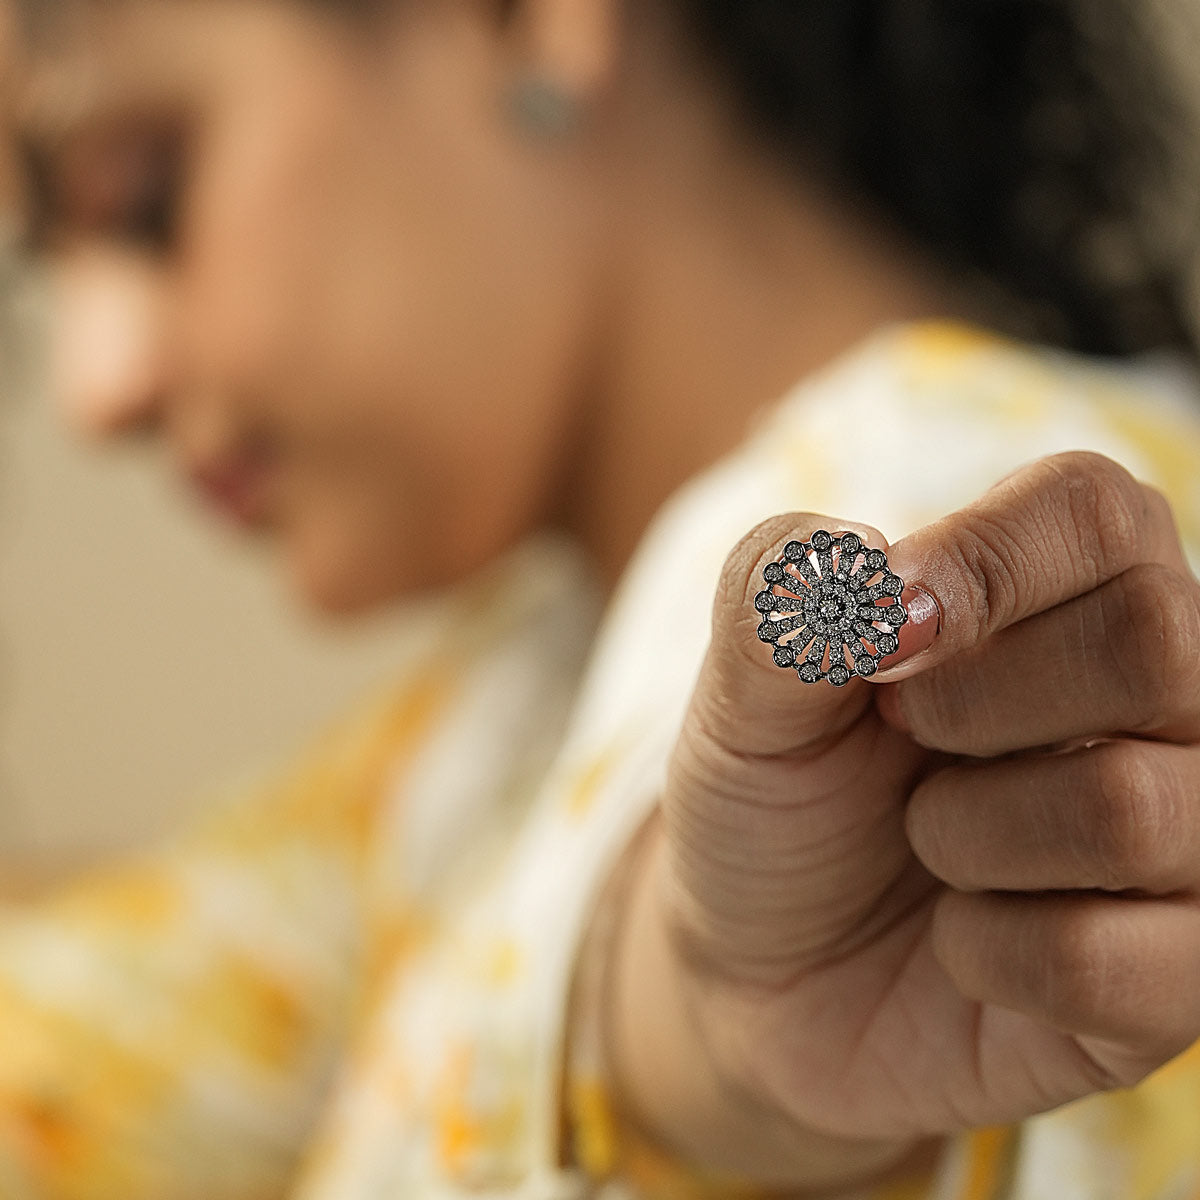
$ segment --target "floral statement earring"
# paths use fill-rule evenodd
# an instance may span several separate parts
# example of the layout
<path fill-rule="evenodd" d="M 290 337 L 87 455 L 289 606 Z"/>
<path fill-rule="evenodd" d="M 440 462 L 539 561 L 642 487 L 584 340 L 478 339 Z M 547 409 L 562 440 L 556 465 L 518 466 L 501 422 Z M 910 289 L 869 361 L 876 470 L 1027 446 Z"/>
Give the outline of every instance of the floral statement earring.
<path fill-rule="evenodd" d="M 527 74 L 518 79 L 510 88 L 507 97 L 508 111 L 519 128 L 541 141 L 562 141 L 573 135 L 580 125 L 582 117 L 582 104 L 560 84 L 543 74 Z"/>
<path fill-rule="evenodd" d="M 884 551 L 867 547 L 855 533 L 847 532 L 838 537 L 817 529 L 808 542 L 789 541 L 780 560 L 766 564 L 762 573 L 768 587 L 755 596 L 754 607 L 762 616 L 758 637 L 774 646 L 773 659 L 780 668 L 795 668 L 801 681 L 809 685 L 823 679 L 835 686 L 843 686 L 854 676 L 868 677 L 878 671 L 881 659 L 899 649 L 898 631 L 910 618 L 899 598 L 904 589 L 903 580 L 889 570 Z M 780 639 L 797 631 L 786 643 Z"/>

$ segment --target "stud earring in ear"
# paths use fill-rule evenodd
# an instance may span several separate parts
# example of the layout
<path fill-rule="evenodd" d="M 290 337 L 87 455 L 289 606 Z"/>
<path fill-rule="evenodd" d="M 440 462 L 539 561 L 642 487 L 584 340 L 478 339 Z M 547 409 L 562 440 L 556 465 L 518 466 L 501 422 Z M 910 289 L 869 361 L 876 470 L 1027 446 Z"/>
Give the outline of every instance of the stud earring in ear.
<path fill-rule="evenodd" d="M 553 141 L 565 139 L 574 133 L 582 120 L 582 104 L 561 85 L 540 73 L 521 76 L 510 88 L 507 98 L 509 112 L 519 127 L 538 139 Z"/>

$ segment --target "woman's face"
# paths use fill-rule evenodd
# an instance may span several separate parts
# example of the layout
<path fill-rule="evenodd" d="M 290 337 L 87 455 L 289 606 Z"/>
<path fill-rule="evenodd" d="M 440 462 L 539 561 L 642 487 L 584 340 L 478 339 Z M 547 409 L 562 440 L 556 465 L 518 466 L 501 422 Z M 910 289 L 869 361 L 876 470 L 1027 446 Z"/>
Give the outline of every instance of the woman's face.
<path fill-rule="evenodd" d="M 52 183 L 53 217 L 47 236 L 57 285 L 56 390 L 74 423 L 92 433 L 160 432 L 182 474 L 203 480 L 244 523 L 279 540 L 301 593 L 327 612 L 359 609 L 460 577 L 546 519 L 569 475 L 567 449 L 588 358 L 597 202 L 579 188 L 566 151 L 550 151 L 525 137 L 504 110 L 505 91 L 521 68 L 519 49 L 489 5 L 442 0 L 393 5 L 375 30 L 292 0 L 110 0 L 72 6 L 50 48 L 35 54 L 25 111 Z"/>

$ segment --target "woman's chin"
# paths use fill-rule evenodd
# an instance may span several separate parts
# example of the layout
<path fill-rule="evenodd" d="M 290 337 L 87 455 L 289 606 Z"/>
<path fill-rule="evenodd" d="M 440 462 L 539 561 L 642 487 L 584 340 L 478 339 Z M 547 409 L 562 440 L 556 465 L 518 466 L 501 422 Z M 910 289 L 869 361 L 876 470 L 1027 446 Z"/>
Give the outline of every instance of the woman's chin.
<path fill-rule="evenodd" d="M 349 549 L 326 543 L 322 545 L 292 546 L 289 552 L 289 573 L 293 589 L 307 609 L 316 616 L 340 621 L 365 617 L 405 602 L 425 596 L 441 582 L 420 577 L 402 555 L 382 549 L 375 553 L 351 553 Z"/>
<path fill-rule="evenodd" d="M 304 606 L 317 615 L 339 620 L 365 616 L 402 604 L 430 600 L 443 590 L 455 587 L 498 551 L 484 553 L 475 548 L 459 554 L 444 540 L 439 555 L 399 537 L 364 537 L 356 527 L 326 519 L 305 526 L 300 521 L 287 530 L 279 530 L 291 584 Z"/>
<path fill-rule="evenodd" d="M 306 608 L 316 617 L 342 621 L 366 617 L 404 599 L 403 595 L 376 586 L 372 587 L 369 581 L 357 579 L 352 573 L 316 572 L 309 571 L 293 577 L 294 588 Z"/>
<path fill-rule="evenodd" d="M 314 616 L 342 620 L 365 616 L 403 599 L 403 591 L 398 591 L 395 581 L 384 581 L 377 571 L 367 569 L 347 556 L 336 556 L 327 552 L 316 553 L 303 547 L 290 547 L 288 573 L 293 591 L 303 606 Z"/>

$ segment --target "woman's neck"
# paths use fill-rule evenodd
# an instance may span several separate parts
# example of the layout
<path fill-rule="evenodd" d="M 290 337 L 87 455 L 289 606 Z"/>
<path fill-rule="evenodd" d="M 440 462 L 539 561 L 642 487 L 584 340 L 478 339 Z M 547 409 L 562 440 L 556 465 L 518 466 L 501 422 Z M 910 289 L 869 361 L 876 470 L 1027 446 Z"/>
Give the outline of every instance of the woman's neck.
<path fill-rule="evenodd" d="M 620 204 L 614 205 L 626 254 L 607 263 L 607 308 L 574 431 L 573 452 L 564 464 L 554 521 L 581 539 L 609 589 L 616 584 L 654 512 L 679 485 L 735 447 L 745 437 L 754 416 L 804 378 L 887 324 L 947 316 L 974 318 L 969 300 L 897 239 L 813 190 L 804 190 L 734 132 L 722 128 L 718 116 L 681 89 L 682 101 L 626 95 L 631 117 L 626 124 Z"/>

